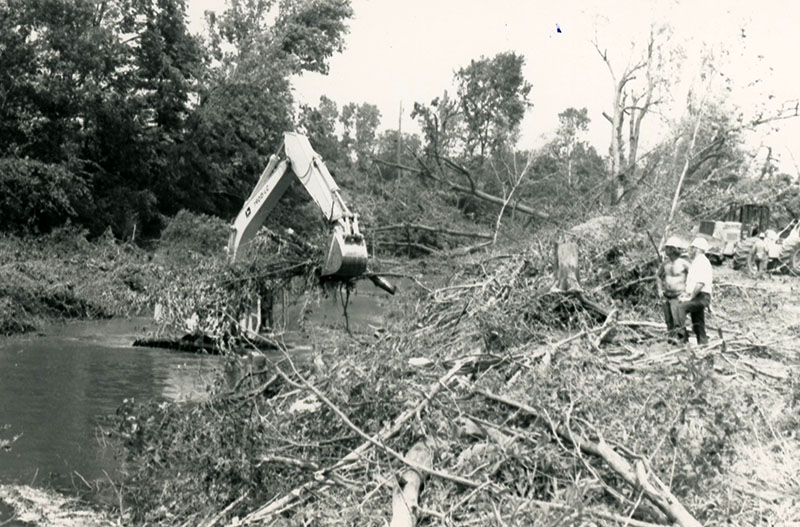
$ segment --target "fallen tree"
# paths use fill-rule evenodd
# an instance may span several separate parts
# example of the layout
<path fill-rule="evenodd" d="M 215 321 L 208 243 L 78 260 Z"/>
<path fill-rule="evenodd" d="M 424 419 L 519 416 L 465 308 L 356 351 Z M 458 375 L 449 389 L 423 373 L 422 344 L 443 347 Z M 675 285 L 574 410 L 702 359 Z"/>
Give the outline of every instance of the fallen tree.
<path fill-rule="evenodd" d="M 704 347 L 670 348 L 663 344 L 664 328 L 656 313 L 617 303 L 603 319 L 566 293 L 548 291 L 559 275 L 548 251 L 525 254 L 470 255 L 451 267 L 438 287 L 426 284 L 409 297 L 399 297 L 384 327 L 371 338 L 318 340 L 308 360 L 265 359 L 265 367 L 239 379 L 231 391 L 193 408 L 156 407 L 153 414 L 120 415 L 129 439 L 128 470 L 135 471 L 125 485 L 142 509 L 138 521 L 168 525 L 233 523 L 282 525 L 305 524 L 411 525 L 415 523 L 478 524 L 638 526 L 697 525 L 721 519 L 740 525 L 755 524 L 752 512 L 776 497 L 775 490 L 740 494 L 744 474 L 735 469 L 739 446 L 767 433 L 778 441 L 789 429 L 762 410 L 768 403 L 752 404 L 754 394 L 772 393 L 787 380 L 763 358 L 767 354 L 791 356 L 781 339 L 753 336 L 722 309 L 715 309 L 713 324 L 723 335 Z M 613 305 L 591 268 L 580 276 L 585 295 L 601 305 Z M 722 287 L 721 308 L 727 295 L 770 294 L 766 291 Z M 729 304 L 748 307 L 758 304 L 752 299 Z M 794 489 L 788 485 L 780 500 Z"/>

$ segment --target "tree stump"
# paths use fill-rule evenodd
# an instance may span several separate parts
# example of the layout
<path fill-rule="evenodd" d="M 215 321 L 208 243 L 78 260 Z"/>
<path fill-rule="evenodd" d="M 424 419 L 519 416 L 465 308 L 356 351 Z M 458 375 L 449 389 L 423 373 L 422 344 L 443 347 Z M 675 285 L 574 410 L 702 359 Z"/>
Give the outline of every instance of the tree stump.
<path fill-rule="evenodd" d="M 554 264 L 556 280 L 549 292 L 579 292 L 583 290 L 580 284 L 578 264 L 578 247 L 576 242 L 572 241 L 564 241 L 555 243 L 554 252 Z"/>
<path fill-rule="evenodd" d="M 581 304 L 599 320 L 605 320 L 609 313 L 607 309 L 586 297 L 583 292 L 579 277 L 579 269 L 578 246 L 576 242 L 572 240 L 557 242 L 554 247 L 554 258 L 555 280 L 548 293 L 566 294 L 577 299 Z"/>

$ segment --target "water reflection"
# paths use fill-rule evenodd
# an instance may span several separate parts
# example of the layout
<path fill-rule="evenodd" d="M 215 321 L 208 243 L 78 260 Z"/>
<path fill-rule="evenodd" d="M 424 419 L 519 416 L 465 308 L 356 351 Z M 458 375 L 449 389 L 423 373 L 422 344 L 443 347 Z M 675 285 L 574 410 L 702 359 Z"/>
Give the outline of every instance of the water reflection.
<path fill-rule="evenodd" d="M 113 451 L 102 447 L 103 439 L 97 432 L 97 418 L 114 413 L 125 398 L 171 400 L 197 399 L 204 396 L 212 371 L 219 362 L 217 357 L 131 347 L 134 337 L 143 335 L 140 321 L 106 321 L 69 325 L 45 336 L 9 340 L 0 344 L 0 427 L 6 425 L 7 429 L 0 432 L 0 440 L 22 434 L 9 451 L 0 451 L 0 483 L 29 483 L 47 479 L 52 473 L 90 480 L 103 477 L 117 466 Z"/>

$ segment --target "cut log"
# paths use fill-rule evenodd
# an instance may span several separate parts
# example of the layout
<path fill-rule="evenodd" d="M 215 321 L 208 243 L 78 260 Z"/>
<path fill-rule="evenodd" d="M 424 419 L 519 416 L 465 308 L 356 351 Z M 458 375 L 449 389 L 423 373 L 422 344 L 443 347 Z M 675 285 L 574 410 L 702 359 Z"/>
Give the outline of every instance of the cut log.
<path fill-rule="evenodd" d="M 415 509 L 418 503 L 424 476 L 414 469 L 409 468 L 400 475 L 398 484 L 393 494 L 391 527 L 414 527 L 416 523 Z M 405 457 L 407 461 L 425 468 L 431 468 L 433 457 L 433 451 L 430 445 L 425 441 L 421 441 L 414 444 Z"/>

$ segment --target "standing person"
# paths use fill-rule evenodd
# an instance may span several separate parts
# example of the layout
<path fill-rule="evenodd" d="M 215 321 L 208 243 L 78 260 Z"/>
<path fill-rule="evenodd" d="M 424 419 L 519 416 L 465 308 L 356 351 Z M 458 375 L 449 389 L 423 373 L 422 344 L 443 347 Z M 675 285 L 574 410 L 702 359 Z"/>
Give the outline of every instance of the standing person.
<path fill-rule="evenodd" d="M 685 292 L 680 295 L 676 310 L 677 318 L 676 323 L 681 326 L 685 323 L 686 312 L 690 314 L 692 322 L 692 329 L 699 345 L 708 344 L 708 339 L 705 328 L 705 311 L 710 304 L 711 299 L 713 274 L 712 267 L 705 253 L 708 249 L 708 242 L 702 238 L 695 238 L 690 247 L 690 255 L 691 261 L 687 274 Z M 689 340 L 686 331 L 682 327 L 681 332 L 681 339 L 685 342 Z"/>
<path fill-rule="evenodd" d="M 769 258 L 768 253 L 768 248 L 765 239 L 765 233 L 761 232 L 758 236 L 758 238 L 754 243 L 751 249 L 750 256 L 755 264 L 756 268 L 756 272 L 759 276 L 766 272 Z"/>
<path fill-rule="evenodd" d="M 677 299 L 686 289 L 686 278 L 690 263 L 680 255 L 684 243 L 678 238 L 672 235 L 665 244 L 665 251 L 667 258 L 659 268 L 658 277 L 661 286 L 663 298 L 662 303 L 665 321 L 667 328 L 669 341 L 674 342 L 680 335 L 681 328 L 676 315 Z"/>

